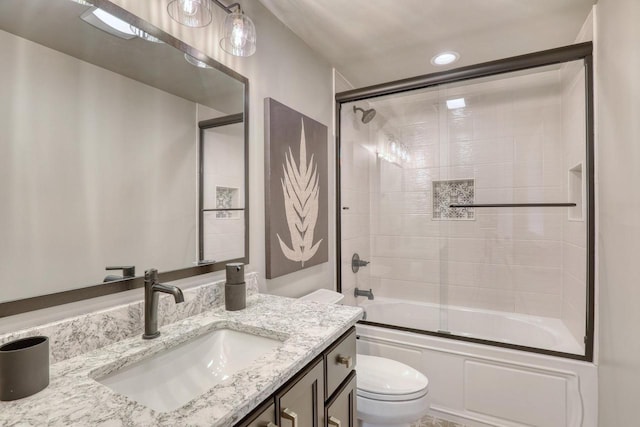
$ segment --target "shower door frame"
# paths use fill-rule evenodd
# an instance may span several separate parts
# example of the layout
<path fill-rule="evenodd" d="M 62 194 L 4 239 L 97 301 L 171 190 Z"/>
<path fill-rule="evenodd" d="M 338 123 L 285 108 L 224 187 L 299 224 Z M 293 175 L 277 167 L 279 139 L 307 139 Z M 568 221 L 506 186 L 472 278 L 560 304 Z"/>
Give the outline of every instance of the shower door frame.
<path fill-rule="evenodd" d="M 342 292 L 341 192 L 341 116 L 342 104 L 357 101 L 468 80 L 564 63 L 579 60 L 583 61 L 585 72 L 586 166 L 586 189 L 587 207 L 586 218 L 587 240 L 587 301 L 585 309 L 585 350 L 584 355 L 562 352 L 477 338 L 472 338 L 434 331 L 428 331 L 367 321 L 359 321 L 364 324 L 451 339 L 583 361 L 593 362 L 594 350 L 595 316 L 595 221 L 594 142 L 595 138 L 594 125 L 593 42 L 586 42 L 538 52 L 448 70 L 342 92 L 335 94 L 336 152 L 336 251 L 337 291 Z"/>

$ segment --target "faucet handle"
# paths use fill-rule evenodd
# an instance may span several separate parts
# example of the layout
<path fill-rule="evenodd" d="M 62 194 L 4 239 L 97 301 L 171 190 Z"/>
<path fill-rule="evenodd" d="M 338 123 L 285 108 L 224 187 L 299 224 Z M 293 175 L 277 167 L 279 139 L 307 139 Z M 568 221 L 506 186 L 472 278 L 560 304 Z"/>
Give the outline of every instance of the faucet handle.
<path fill-rule="evenodd" d="M 358 253 L 354 253 L 352 257 L 352 261 L 351 264 L 353 273 L 357 273 L 361 267 L 365 267 L 371 262 L 360 259 L 360 257 Z"/>
<path fill-rule="evenodd" d="M 152 269 L 146 270 L 145 273 L 145 282 L 149 282 L 154 283 L 158 281 L 158 270 L 153 268 Z"/>

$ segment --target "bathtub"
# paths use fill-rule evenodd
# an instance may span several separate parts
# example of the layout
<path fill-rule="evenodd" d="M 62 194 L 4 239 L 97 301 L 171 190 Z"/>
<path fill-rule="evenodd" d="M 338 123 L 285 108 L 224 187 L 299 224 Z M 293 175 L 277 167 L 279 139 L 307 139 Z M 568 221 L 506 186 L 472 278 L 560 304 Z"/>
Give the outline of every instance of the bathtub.
<path fill-rule="evenodd" d="M 580 355 L 584 353 L 583 347 L 576 340 L 561 320 L 547 317 L 542 317 L 513 313 L 453 306 L 442 307 L 438 304 L 411 302 L 386 298 L 377 298 L 372 301 L 368 301 L 358 304 L 365 309 L 366 321 L 384 324 L 390 324 L 420 330 L 449 332 L 453 335 L 537 348 Z"/>
<path fill-rule="evenodd" d="M 442 309 L 436 304 L 410 302 L 377 297 L 372 301 L 366 301 L 359 304 L 366 312 L 366 322 L 357 324 L 358 353 L 387 357 L 401 361 L 423 372 L 429 379 L 430 412 L 432 416 L 457 422 L 472 427 L 496 426 L 597 427 L 597 369 L 593 363 L 404 331 L 367 323 L 386 324 L 421 330 L 446 331 L 469 338 L 476 338 L 570 353 L 582 354 L 582 348 L 560 320 L 556 319 L 459 307 L 449 307 Z"/>

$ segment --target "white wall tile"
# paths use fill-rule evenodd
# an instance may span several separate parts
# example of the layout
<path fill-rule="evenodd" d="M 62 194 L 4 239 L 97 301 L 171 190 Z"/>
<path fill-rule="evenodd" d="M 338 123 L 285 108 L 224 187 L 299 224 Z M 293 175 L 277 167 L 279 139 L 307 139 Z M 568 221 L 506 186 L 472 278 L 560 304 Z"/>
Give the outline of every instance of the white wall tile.
<path fill-rule="evenodd" d="M 482 288 L 452 286 L 446 287 L 447 297 L 440 296 L 443 304 L 446 301 L 448 305 L 479 308 L 511 312 L 515 311 L 515 297 L 514 293 L 510 291 Z"/>
<path fill-rule="evenodd" d="M 436 260 L 440 259 L 441 246 L 441 240 L 437 238 L 423 237 L 389 236 L 372 236 L 372 252 L 374 256 L 383 257 L 408 258 L 419 259 Z"/>
<path fill-rule="evenodd" d="M 439 297 L 440 285 L 437 283 L 406 281 L 395 279 L 381 278 L 379 282 L 374 284 L 372 288 L 375 296 L 402 299 L 417 302 L 422 302 L 439 303 Z"/>
<path fill-rule="evenodd" d="M 563 243 L 563 266 L 566 273 L 571 275 L 583 283 L 586 282 L 586 249 L 567 243 Z"/>
<path fill-rule="evenodd" d="M 414 214 L 424 214 L 432 212 L 432 206 L 431 191 L 422 191 L 420 192 L 390 192 L 377 194 L 373 195 L 373 210 L 379 215 Z"/>
<path fill-rule="evenodd" d="M 393 279 L 408 281 L 437 283 L 441 283 L 440 270 L 440 262 L 438 261 L 419 259 L 406 259 L 394 257 L 383 257 L 373 256 L 370 265 L 372 275 L 380 278 Z"/>

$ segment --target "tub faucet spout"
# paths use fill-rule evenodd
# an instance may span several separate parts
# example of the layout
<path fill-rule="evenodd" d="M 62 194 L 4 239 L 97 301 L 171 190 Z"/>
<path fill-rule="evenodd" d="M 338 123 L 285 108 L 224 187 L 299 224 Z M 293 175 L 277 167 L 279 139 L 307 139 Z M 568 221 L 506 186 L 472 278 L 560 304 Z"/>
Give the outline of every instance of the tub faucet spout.
<path fill-rule="evenodd" d="M 356 287 L 354 291 L 354 295 L 355 297 L 362 296 L 366 296 L 368 300 L 372 300 L 374 299 L 374 295 L 373 294 L 372 289 L 366 290 L 361 290 L 357 288 Z"/>
<path fill-rule="evenodd" d="M 145 299 L 144 303 L 145 309 L 145 330 L 143 336 L 144 339 L 151 339 L 156 338 L 160 335 L 157 324 L 158 316 L 157 312 L 159 295 L 160 292 L 173 295 L 175 302 L 180 303 L 184 302 L 184 297 L 181 289 L 175 286 L 163 284 L 158 282 L 158 273 L 156 269 L 145 270 Z"/>

